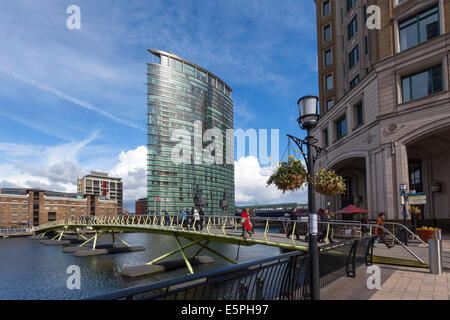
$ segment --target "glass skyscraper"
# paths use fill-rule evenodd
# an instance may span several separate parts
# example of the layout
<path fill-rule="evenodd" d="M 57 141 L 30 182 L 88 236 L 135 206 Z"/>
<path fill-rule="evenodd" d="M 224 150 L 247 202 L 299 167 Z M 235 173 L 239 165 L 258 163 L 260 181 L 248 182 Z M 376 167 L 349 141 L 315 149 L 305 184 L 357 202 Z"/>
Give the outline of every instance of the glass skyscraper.
<path fill-rule="evenodd" d="M 195 164 L 194 159 L 189 163 L 175 164 L 172 160 L 173 149 L 178 143 L 171 138 L 175 129 L 185 130 L 189 133 L 193 152 L 196 138 L 201 144 L 201 150 L 208 145 L 208 141 L 202 142 L 203 133 L 208 129 L 217 128 L 225 140 L 228 129 L 233 129 L 233 104 L 230 87 L 213 74 L 202 68 L 171 53 L 149 49 L 151 56 L 151 63 L 147 63 L 148 95 L 148 167 L 147 171 L 148 213 L 159 213 L 165 210 L 172 214 L 178 213 L 183 209 L 194 207 L 194 197 L 200 193 L 205 204 L 204 209 L 205 214 L 222 214 L 223 200 L 227 199 L 229 213 L 234 207 L 234 178 L 233 151 L 233 139 L 223 142 L 223 164 L 211 164 L 203 163 Z M 231 156 L 231 161 L 226 162 L 226 158 Z M 221 153 L 220 149 L 214 153 Z"/>

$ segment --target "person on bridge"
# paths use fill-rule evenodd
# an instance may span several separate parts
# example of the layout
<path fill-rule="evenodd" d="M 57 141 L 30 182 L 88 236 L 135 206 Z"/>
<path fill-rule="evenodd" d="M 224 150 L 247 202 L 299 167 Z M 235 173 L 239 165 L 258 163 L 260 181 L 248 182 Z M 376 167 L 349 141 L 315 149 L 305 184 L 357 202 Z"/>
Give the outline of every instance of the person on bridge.
<path fill-rule="evenodd" d="M 251 222 L 252 221 L 254 221 L 255 223 L 256 218 L 255 220 L 256 216 L 256 212 L 255 208 L 252 208 L 250 215 Z M 254 233 L 254 230 L 253 223 L 251 223 L 252 233 Z"/>
<path fill-rule="evenodd" d="M 388 243 L 387 242 L 385 238 L 384 231 L 384 221 L 385 213 L 383 212 L 379 214 L 377 221 L 377 226 L 375 230 L 375 234 L 378 236 L 376 240 L 375 239 L 375 244 L 380 241 L 384 243 L 388 248 L 392 248 L 393 246 Z"/>
<path fill-rule="evenodd" d="M 167 210 L 165 210 L 164 213 L 164 224 L 165 226 L 169 226 L 170 224 L 169 216 Z"/>
<path fill-rule="evenodd" d="M 297 209 L 295 206 L 294 209 L 293 207 L 289 216 L 291 222 L 290 222 L 286 232 L 286 235 L 289 239 L 293 232 L 294 232 L 295 235 L 297 240 L 300 240 L 300 225 L 298 224 L 296 224 L 297 216 Z M 295 224 L 295 230 L 293 230 L 294 226 Z"/>
<path fill-rule="evenodd" d="M 368 217 L 366 213 L 363 213 L 361 217 L 361 233 L 362 237 L 366 237 L 369 233 L 369 229 L 367 225 L 369 224 L 369 222 Z"/>
<path fill-rule="evenodd" d="M 246 208 L 242 211 L 241 216 L 241 220 L 243 229 L 242 231 L 242 235 L 245 239 L 245 236 L 247 232 L 251 238 L 252 234 L 252 228 L 250 223 L 249 208 Z"/>
<path fill-rule="evenodd" d="M 187 214 L 186 210 L 182 210 L 180 213 L 180 219 L 179 224 L 181 227 L 185 227 L 187 224 Z"/>
<path fill-rule="evenodd" d="M 192 226 L 195 231 L 199 230 L 200 226 L 199 227 L 200 220 L 200 216 L 198 211 L 196 210 L 198 209 L 194 209 L 193 212 L 194 212 L 193 215 L 193 221 Z"/>
<path fill-rule="evenodd" d="M 199 214 L 200 218 L 199 224 L 200 230 L 203 230 L 203 225 L 205 217 L 205 215 L 203 210 L 200 206 Z"/>
<path fill-rule="evenodd" d="M 332 239 L 333 231 L 333 226 L 329 223 L 331 222 L 331 218 L 328 209 L 322 212 L 321 217 L 321 221 L 324 222 L 320 224 L 321 226 L 321 234 L 319 238 L 319 242 L 323 242 L 327 237 L 327 233 L 328 235 L 328 239 L 330 244 L 336 242 Z"/>

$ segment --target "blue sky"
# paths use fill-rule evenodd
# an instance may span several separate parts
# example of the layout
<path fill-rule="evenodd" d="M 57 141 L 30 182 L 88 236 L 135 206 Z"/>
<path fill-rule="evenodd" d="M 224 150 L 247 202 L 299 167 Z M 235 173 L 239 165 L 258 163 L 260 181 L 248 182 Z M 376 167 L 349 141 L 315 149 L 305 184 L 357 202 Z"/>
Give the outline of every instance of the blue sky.
<path fill-rule="evenodd" d="M 126 201 L 145 196 L 145 156 L 146 130 L 146 64 L 150 57 L 146 49 L 151 48 L 172 52 L 209 70 L 221 78 L 232 88 L 235 111 L 235 128 L 280 129 L 280 154 L 287 144 L 286 133 L 303 136 L 295 121 L 297 116 L 296 101 L 301 95 L 318 94 L 315 7 L 313 0 L 254 1 L 248 0 L 207 1 L 199 0 L 158 1 L 74 0 L 4 0 L 0 13 L 0 132 L 0 186 L 36 186 L 58 190 L 75 191 L 75 178 L 94 170 L 103 170 L 123 177 Z M 237 179 L 241 202 L 290 201 L 306 201 L 305 191 L 282 196 L 260 184 L 269 171 L 250 159 L 237 159 L 242 173 L 250 166 L 260 177 L 260 182 Z M 73 3 L 81 8 L 81 30 L 69 30 L 66 26 L 66 8 Z"/>

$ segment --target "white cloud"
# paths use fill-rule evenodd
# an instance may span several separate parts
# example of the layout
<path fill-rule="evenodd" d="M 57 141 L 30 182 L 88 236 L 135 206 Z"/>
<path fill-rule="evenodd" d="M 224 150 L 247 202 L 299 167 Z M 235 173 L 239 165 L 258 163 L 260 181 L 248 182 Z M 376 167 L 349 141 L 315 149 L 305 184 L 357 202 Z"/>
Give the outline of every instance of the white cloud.
<path fill-rule="evenodd" d="M 122 178 L 124 187 L 124 201 L 133 201 L 147 196 L 147 146 L 139 146 L 134 149 L 123 151 L 118 155 L 115 165 L 110 169 L 101 166 L 85 168 L 77 163 L 77 156 L 96 136 L 78 142 L 63 144 L 47 149 L 37 146 L 23 146 L 22 151 L 33 150 L 39 153 L 40 160 L 33 169 L 19 161 L 0 166 L 1 187 L 15 186 L 26 187 L 38 187 L 60 191 L 76 192 L 76 178 L 81 176 L 92 170 L 106 171 L 112 176 Z M 273 186 L 268 187 L 266 183 L 272 171 L 271 167 L 261 167 L 258 159 L 252 156 L 247 156 L 235 161 L 235 199 L 237 204 L 296 202 L 306 203 L 306 189 L 294 192 L 288 192 L 284 194 Z M 62 154 L 70 152 L 69 157 L 74 161 L 68 161 L 66 156 L 57 157 L 53 154 Z M 74 149 L 69 152 L 69 145 Z M 16 156 L 24 153 L 18 152 Z M 2 149 L 7 149 L 4 144 Z"/>
<path fill-rule="evenodd" d="M 124 199 L 135 199 L 146 197 L 147 193 L 147 150 L 146 146 L 139 146 L 133 150 L 123 151 L 119 154 L 119 162 L 110 172 L 111 176 L 122 178 L 124 191 Z"/>
<path fill-rule="evenodd" d="M 284 194 L 273 185 L 267 186 L 267 181 L 272 172 L 272 168 L 268 167 L 261 167 L 257 158 L 252 156 L 244 157 L 235 162 L 235 198 L 236 204 L 251 204 L 256 202 L 260 204 L 269 203 L 295 202 L 302 203 L 306 202 L 307 189 L 291 192 L 287 192 Z"/>

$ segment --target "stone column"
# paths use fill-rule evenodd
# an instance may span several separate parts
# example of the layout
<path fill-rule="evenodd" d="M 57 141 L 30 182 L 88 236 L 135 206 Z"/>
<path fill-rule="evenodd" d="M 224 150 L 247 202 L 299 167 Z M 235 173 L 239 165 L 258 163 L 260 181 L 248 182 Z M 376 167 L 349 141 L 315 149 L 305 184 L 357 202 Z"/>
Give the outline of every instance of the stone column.
<path fill-rule="evenodd" d="M 394 208 L 396 208 L 395 217 L 397 219 L 404 219 L 402 214 L 403 210 L 403 205 L 401 204 L 400 191 L 400 184 L 407 184 L 409 189 L 408 161 L 407 149 L 405 145 L 397 142 L 395 144 L 395 161 L 396 183 L 393 187 L 394 195 L 393 199 L 396 201 Z"/>

